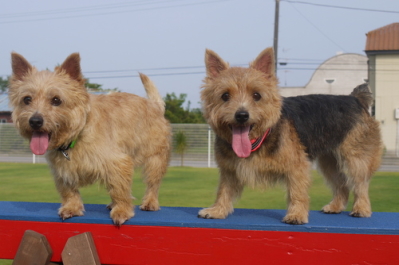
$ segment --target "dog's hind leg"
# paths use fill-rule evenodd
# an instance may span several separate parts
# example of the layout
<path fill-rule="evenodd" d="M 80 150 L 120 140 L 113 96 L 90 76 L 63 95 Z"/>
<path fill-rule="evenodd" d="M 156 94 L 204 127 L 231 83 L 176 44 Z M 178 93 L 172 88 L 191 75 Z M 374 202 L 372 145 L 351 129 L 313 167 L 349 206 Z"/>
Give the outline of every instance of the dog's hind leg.
<path fill-rule="evenodd" d="M 243 190 L 243 185 L 238 179 L 235 172 L 231 171 L 221 168 L 220 173 L 219 187 L 218 188 L 216 202 L 211 207 L 203 209 L 199 211 L 198 216 L 207 219 L 223 219 L 227 217 L 227 215 L 233 212 L 233 204 L 240 196 Z"/>
<path fill-rule="evenodd" d="M 356 217 L 370 217 L 372 213 L 368 190 L 369 192 L 369 183 L 374 172 L 379 168 L 381 159 L 382 149 L 382 145 L 378 123 L 372 118 L 365 114 L 364 120 L 358 123 L 356 127 L 352 129 L 350 133 L 346 137 L 339 149 L 339 153 L 341 161 L 341 166 L 347 175 L 348 179 L 348 182 L 354 193 L 354 203 L 352 211 L 349 215 Z"/>
<path fill-rule="evenodd" d="M 141 210 L 150 211 L 156 211 L 160 209 L 159 204 L 158 197 L 160 185 L 161 185 L 161 181 L 167 170 L 168 162 L 168 156 L 162 155 L 160 154 L 149 156 L 145 162 L 143 169 L 143 179 L 146 184 L 146 189 L 145 194 L 142 200 L 142 203 L 140 207 Z"/>
<path fill-rule="evenodd" d="M 319 169 L 324 176 L 326 181 L 328 185 L 331 189 L 333 194 L 333 198 L 331 202 L 323 207 L 321 211 L 327 213 L 336 214 L 342 212 L 346 208 L 349 196 L 349 189 L 347 181 L 347 177 L 340 169 L 337 159 L 332 155 L 323 155 L 318 158 L 318 163 Z"/>
<path fill-rule="evenodd" d="M 349 180 L 353 190 L 354 194 L 354 202 L 352 211 L 349 215 L 356 217 L 370 217 L 372 213 L 370 200 L 369 197 L 369 185 L 373 171 L 370 171 L 368 165 L 369 163 L 357 157 L 352 157 L 347 159 L 346 163 L 348 174 L 350 178 Z"/>
<path fill-rule="evenodd" d="M 354 194 L 354 203 L 352 211 L 349 215 L 356 217 L 370 217 L 372 213 L 371 210 L 371 206 L 369 196 L 369 184 L 372 176 L 375 171 L 379 168 L 381 159 L 382 148 L 376 144 L 373 147 L 366 151 L 364 148 L 363 155 L 358 157 L 354 156 L 347 162 L 353 188 Z"/>
<path fill-rule="evenodd" d="M 351 216 L 356 217 L 370 217 L 372 213 L 370 200 L 369 197 L 368 193 L 369 187 L 369 181 L 362 181 L 364 182 L 357 183 L 355 184 L 354 189 L 354 203 L 353 208 L 350 214 Z"/>

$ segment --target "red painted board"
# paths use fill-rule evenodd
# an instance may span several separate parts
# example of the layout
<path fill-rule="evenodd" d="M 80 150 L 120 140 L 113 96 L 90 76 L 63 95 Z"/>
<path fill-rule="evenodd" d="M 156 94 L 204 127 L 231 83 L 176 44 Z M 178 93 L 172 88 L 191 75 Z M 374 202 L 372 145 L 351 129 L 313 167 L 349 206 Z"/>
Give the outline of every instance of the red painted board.
<path fill-rule="evenodd" d="M 399 264 L 399 235 L 346 234 L 334 233 L 315 233 L 284 231 L 266 231 L 227 229 L 174 227 L 125 225 L 119 228 L 112 225 L 97 224 L 42 222 L 0 220 L 0 257 L 11 259 L 15 254 L 24 233 L 28 229 L 33 230 L 46 236 L 54 252 L 52 260 L 56 262 L 60 261 L 60 254 L 68 238 L 75 235 L 89 231 L 91 232 L 102 264 L 249 264 L 377 264 Z"/>

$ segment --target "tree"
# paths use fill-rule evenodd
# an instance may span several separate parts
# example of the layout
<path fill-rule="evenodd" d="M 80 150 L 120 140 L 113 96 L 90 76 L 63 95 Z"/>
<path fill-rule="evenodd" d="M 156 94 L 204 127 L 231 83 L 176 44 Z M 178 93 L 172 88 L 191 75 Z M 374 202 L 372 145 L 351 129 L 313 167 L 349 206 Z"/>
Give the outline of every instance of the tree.
<path fill-rule="evenodd" d="M 164 97 L 165 105 L 165 117 L 172 123 L 182 123 L 183 118 L 184 120 L 185 112 L 182 106 L 185 101 L 187 95 L 185 94 L 180 94 L 178 98 L 174 93 L 170 94 L 167 94 L 165 98 Z"/>
<path fill-rule="evenodd" d="M 190 106 L 191 102 L 189 100 L 185 110 L 183 106 L 186 100 L 187 94 L 180 94 L 178 98 L 175 93 L 168 93 L 164 99 L 165 103 L 165 117 L 172 123 L 205 123 L 205 119 L 203 117 L 201 110 L 197 108 L 190 110 Z"/>
<path fill-rule="evenodd" d="M 175 151 L 176 153 L 181 155 L 181 166 L 183 166 L 184 162 L 184 154 L 187 148 L 188 147 L 185 133 L 183 131 L 179 131 L 174 135 L 175 141 Z"/>
<path fill-rule="evenodd" d="M 199 108 L 195 108 L 190 111 L 191 123 L 206 123 L 206 121 L 204 117 L 201 109 Z"/>
<path fill-rule="evenodd" d="M 120 92 L 117 88 L 109 89 L 104 89 L 101 84 L 94 83 L 90 83 L 88 78 L 87 80 L 86 78 L 85 82 L 85 86 L 89 91 L 94 92 Z"/>
<path fill-rule="evenodd" d="M 8 89 L 8 83 L 10 76 L 8 76 L 5 78 L 0 77 L 0 93 L 3 93 L 7 91 Z"/>

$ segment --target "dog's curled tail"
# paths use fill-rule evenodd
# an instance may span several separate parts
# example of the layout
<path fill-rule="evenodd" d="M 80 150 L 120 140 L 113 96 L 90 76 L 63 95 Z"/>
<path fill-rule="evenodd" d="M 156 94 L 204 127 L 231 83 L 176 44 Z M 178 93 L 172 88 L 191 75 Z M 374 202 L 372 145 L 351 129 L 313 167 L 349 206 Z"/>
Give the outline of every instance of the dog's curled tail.
<path fill-rule="evenodd" d="M 164 114 L 165 110 L 165 103 L 162 98 L 158 91 L 158 90 L 155 85 L 148 76 L 144 75 L 146 74 L 139 73 L 142 83 L 146 91 L 147 95 L 148 98 L 152 101 L 156 102 L 159 107 L 162 111 Z"/>
<path fill-rule="evenodd" d="M 367 109 L 372 105 L 374 99 L 370 90 L 367 83 L 365 83 L 360 85 L 355 88 L 354 89 L 350 95 L 356 97 L 364 108 Z"/>

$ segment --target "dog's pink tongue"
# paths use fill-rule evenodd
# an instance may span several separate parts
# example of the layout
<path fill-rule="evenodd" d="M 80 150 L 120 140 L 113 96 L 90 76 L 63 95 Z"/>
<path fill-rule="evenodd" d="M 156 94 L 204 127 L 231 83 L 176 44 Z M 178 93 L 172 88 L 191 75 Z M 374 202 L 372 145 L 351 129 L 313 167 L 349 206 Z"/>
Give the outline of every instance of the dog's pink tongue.
<path fill-rule="evenodd" d="M 49 136 L 47 133 L 41 132 L 34 132 L 32 136 L 30 144 L 30 148 L 33 153 L 37 155 L 44 155 L 47 150 L 49 142 Z"/>
<path fill-rule="evenodd" d="M 233 126 L 233 136 L 232 147 L 234 151 L 238 157 L 244 158 L 248 157 L 251 153 L 251 148 L 252 146 L 249 137 L 250 126 Z"/>

